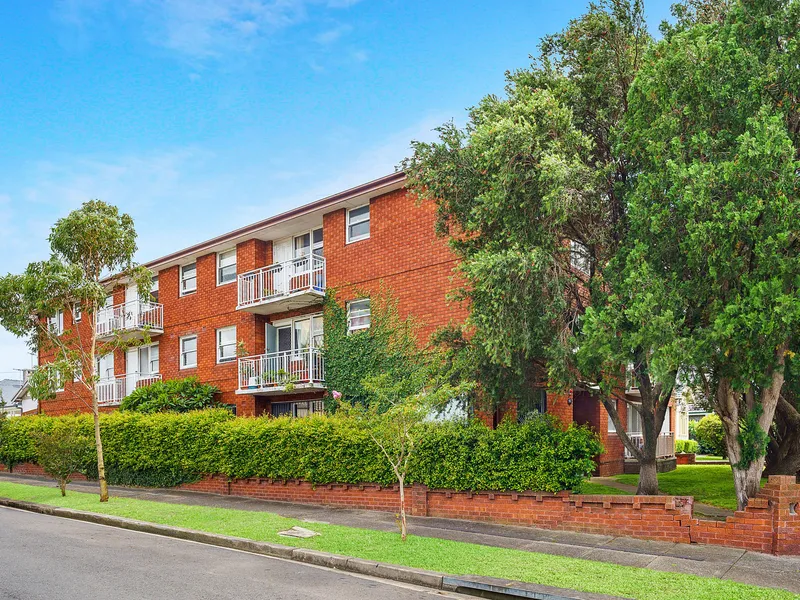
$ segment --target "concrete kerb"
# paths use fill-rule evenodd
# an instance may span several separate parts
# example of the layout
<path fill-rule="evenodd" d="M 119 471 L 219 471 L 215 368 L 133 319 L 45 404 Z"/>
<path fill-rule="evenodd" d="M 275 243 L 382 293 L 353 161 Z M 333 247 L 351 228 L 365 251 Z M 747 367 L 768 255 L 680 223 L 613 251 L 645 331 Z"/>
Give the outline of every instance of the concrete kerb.
<path fill-rule="evenodd" d="M 547 600 L 625 600 L 609 596 L 584 593 L 529 584 L 514 584 L 497 585 L 498 580 L 480 577 L 456 577 L 440 573 L 349 557 L 303 548 L 297 548 L 276 544 L 152 523 L 121 517 L 52 506 L 0 497 L 0 505 L 21 510 L 169 537 L 257 554 L 300 562 L 430 588 L 479 595 L 490 585 L 494 597 L 533 598 Z"/>

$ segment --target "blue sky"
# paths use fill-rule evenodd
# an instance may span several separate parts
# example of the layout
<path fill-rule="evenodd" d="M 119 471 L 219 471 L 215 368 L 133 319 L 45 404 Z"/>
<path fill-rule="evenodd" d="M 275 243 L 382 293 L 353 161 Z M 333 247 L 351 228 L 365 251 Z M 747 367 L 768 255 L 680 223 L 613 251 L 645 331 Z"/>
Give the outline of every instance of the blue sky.
<path fill-rule="evenodd" d="M 139 259 L 143 261 L 390 172 L 407 153 L 410 139 L 432 139 L 432 128 L 450 118 L 463 123 L 466 109 L 488 93 L 502 93 L 504 70 L 527 66 L 541 35 L 557 31 L 585 10 L 586 1 L 497 0 L 492 2 L 343 0 L 70 0 L 56 1 L 4 0 L 0 10 L 0 273 L 23 271 L 28 262 L 48 257 L 47 234 L 53 222 L 92 197 L 114 203 L 134 217 L 139 233 Z M 0 378 L 30 362 L 23 342 L 0 329 Z M 647 2 L 648 20 L 653 30 L 668 13 L 669 1 Z"/>

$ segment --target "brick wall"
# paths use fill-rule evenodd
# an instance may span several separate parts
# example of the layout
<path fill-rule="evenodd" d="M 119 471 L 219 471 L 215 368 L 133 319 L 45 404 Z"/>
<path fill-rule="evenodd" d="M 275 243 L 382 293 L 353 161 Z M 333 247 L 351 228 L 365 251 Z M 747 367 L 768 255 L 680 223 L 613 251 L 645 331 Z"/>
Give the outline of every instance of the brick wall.
<path fill-rule="evenodd" d="M 584 496 L 561 492 L 463 492 L 448 490 L 430 490 L 422 485 L 409 486 L 406 492 L 406 508 L 414 515 L 488 522 L 683 543 L 699 543 L 731 547 L 780 555 L 800 555 L 800 485 L 793 476 L 770 476 L 768 482 L 746 508 L 723 521 L 710 521 L 692 518 L 693 498 L 680 496 Z M 197 482 L 180 486 L 184 490 L 298 503 L 393 512 L 398 511 L 399 487 L 370 484 L 352 485 L 343 484 L 314 485 L 301 481 L 286 481 L 261 478 L 233 479 L 219 475 L 209 475 Z M 38 465 L 24 463 L 14 467 L 14 474 L 40 476 L 44 473 Z M 8 470 L 1 463 L 0 472 Z"/>

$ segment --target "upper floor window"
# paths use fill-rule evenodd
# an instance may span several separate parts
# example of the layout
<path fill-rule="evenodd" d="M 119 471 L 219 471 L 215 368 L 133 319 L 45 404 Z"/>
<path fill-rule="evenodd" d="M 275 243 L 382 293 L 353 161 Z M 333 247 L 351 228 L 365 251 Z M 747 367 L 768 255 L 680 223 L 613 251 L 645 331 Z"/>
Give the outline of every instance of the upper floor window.
<path fill-rule="evenodd" d="M 159 280 L 157 275 L 152 277 L 151 294 L 152 301 L 157 303 L 159 298 Z"/>
<path fill-rule="evenodd" d="M 74 323 L 79 323 L 82 318 L 82 309 L 80 303 L 76 303 L 72 307 L 72 317 Z"/>
<path fill-rule="evenodd" d="M 369 204 L 356 208 L 347 210 L 347 243 L 369 238 L 370 236 L 370 206 Z"/>
<path fill-rule="evenodd" d="M 180 337 L 180 369 L 197 367 L 197 336 L 195 335 Z"/>
<path fill-rule="evenodd" d="M 616 427 L 611 417 L 610 413 L 607 414 L 608 428 L 608 432 L 611 433 L 616 433 Z M 619 414 L 619 409 L 620 405 L 619 401 L 616 401 L 616 408 Z"/>
<path fill-rule="evenodd" d="M 236 326 L 224 327 L 226 328 L 217 329 L 217 362 L 220 363 L 229 362 L 235 360 L 236 356 Z"/>
<path fill-rule="evenodd" d="M 194 293 L 197 288 L 197 278 L 196 263 L 190 263 L 192 264 L 185 265 L 180 268 L 181 279 L 180 284 L 180 295 L 184 295 Z"/>
<path fill-rule="evenodd" d="M 317 256 L 323 256 L 323 229 L 319 228 L 310 232 L 298 235 L 294 237 L 294 258 L 307 256 L 312 253 Z"/>
<path fill-rule="evenodd" d="M 370 299 L 362 299 L 349 302 L 348 307 L 348 332 L 351 332 L 369 328 L 371 322 L 370 303 Z"/>
<path fill-rule="evenodd" d="M 64 311 L 60 310 L 55 313 L 57 314 L 47 318 L 48 328 L 50 331 L 56 335 L 60 335 L 64 332 L 63 312 Z"/>
<path fill-rule="evenodd" d="M 591 256 L 587 247 L 582 243 L 572 240 L 570 246 L 570 262 L 572 267 L 586 274 L 590 273 L 591 261 Z"/>
<path fill-rule="evenodd" d="M 158 343 L 153 345 L 143 346 L 133 350 L 134 355 L 129 355 L 129 360 L 137 361 L 132 365 L 128 365 L 130 371 L 136 372 L 142 375 L 147 375 L 158 374 L 160 370 L 159 351 Z"/>
<path fill-rule="evenodd" d="M 217 256 L 217 285 L 221 285 L 230 283 L 236 280 L 237 272 L 237 257 L 236 250 L 234 247 L 233 249 L 218 253 Z"/>

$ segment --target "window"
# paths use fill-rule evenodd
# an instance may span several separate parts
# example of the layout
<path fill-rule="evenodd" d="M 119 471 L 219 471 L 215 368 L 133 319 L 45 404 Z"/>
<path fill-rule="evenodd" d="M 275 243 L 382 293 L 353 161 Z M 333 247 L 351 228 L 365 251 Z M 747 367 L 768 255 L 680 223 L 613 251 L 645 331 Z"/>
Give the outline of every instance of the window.
<path fill-rule="evenodd" d="M 82 317 L 82 311 L 80 303 L 75 303 L 72 308 L 72 312 L 73 322 L 76 323 L 80 322 Z"/>
<path fill-rule="evenodd" d="M 181 267 L 181 281 L 180 294 L 181 296 L 196 292 L 197 287 L 197 282 L 196 263 L 192 263 Z"/>
<path fill-rule="evenodd" d="M 157 275 L 152 278 L 151 294 L 151 298 L 153 302 L 158 302 L 159 294 L 159 280 Z"/>
<path fill-rule="evenodd" d="M 611 433 L 616 433 L 616 428 L 614 423 L 611 417 L 610 413 L 607 414 L 608 428 L 608 432 Z M 618 402 L 617 400 L 615 405 L 618 412 L 619 412 L 619 400 Z"/>
<path fill-rule="evenodd" d="M 197 367 L 197 335 L 193 335 L 180 338 L 180 369 Z"/>
<path fill-rule="evenodd" d="M 523 423 L 539 415 L 546 413 L 547 407 L 547 394 L 545 388 L 534 388 L 530 395 L 527 394 L 517 402 L 517 419 L 519 423 Z"/>
<path fill-rule="evenodd" d="M 570 248 L 570 262 L 572 267 L 586 274 L 590 273 L 591 261 L 591 256 L 587 247 L 582 243 L 572 240 Z"/>
<path fill-rule="evenodd" d="M 317 256 L 323 256 L 323 228 L 319 228 L 312 231 L 312 253 Z"/>
<path fill-rule="evenodd" d="M 370 236 L 370 206 L 368 204 L 360 207 L 348 210 L 347 215 L 347 243 L 369 238 Z"/>
<path fill-rule="evenodd" d="M 56 314 L 47 318 L 48 326 L 49 330 L 56 335 L 60 335 L 64 332 L 63 316 L 63 312 L 64 311 L 60 310 L 56 312 Z"/>
<path fill-rule="evenodd" d="M 160 366 L 159 361 L 159 347 L 156 343 L 155 345 L 145 346 L 138 348 L 137 357 L 138 363 L 135 367 L 135 371 L 142 375 L 150 375 L 159 373 Z"/>
<path fill-rule="evenodd" d="M 634 406 L 629 404 L 627 412 L 628 418 L 627 432 L 630 434 L 642 434 L 641 416 Z"/>
<path fill-rule="evenodd" d="M 369 298 L 360 300 L 352 301 L 348 304 L 348 332 L 369 328 L 371 323 L 370 302 Z"/>
<path fill-rule="evenodd" d="M 217 362 L 220 363 L 229 362 L 235 360 L 236 356 L 236 327 L 234 326 L 222 328 L 217 330 Z"/>
<path fill-rule="evenodd" d="M 237 270 L 236 265 L 237 260 L 236 248 L 216 254 L 217 256 L 217 285 L 222 285 L 236 281 Z"/>
<path fill-rule="evenodd" d="M 665 414 L 663 424 L 662 422 L 661 434 L 666 434 L 670 432 L 671 428 L 671 407 L 667 407 Z"/>

